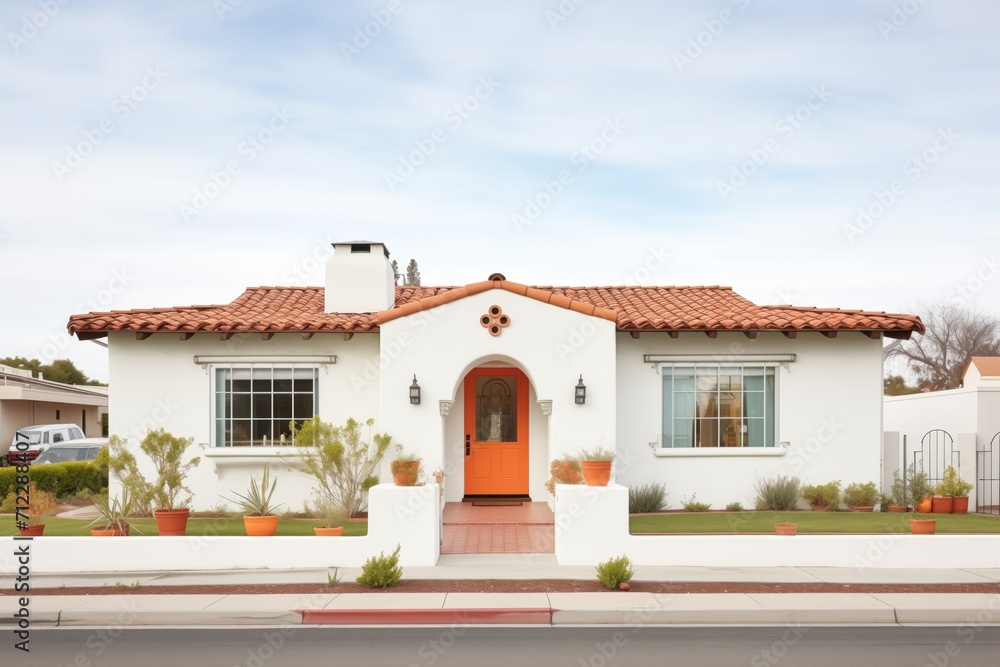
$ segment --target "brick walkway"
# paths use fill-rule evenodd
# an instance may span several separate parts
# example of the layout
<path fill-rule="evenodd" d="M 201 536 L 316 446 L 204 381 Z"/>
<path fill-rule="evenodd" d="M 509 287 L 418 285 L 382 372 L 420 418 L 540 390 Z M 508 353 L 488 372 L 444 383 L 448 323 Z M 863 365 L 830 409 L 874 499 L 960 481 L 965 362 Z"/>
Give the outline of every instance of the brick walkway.
<path fill-rule="evenodd" d="M 470 503 L 447 503 L 444 512 L 444 528 L 441 552 L 447 554 L 534 553 L 554 553 L 554 515 L 545 503 L 527 502 L 520 506 L 474 506 Z"/>

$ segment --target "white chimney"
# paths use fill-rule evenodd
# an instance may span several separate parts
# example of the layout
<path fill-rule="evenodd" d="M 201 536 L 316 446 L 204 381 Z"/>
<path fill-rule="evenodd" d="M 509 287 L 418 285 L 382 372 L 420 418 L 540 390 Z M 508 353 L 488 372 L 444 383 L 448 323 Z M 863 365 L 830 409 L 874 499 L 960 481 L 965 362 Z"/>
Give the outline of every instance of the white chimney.
<path fill-rule="evenodd" d="M 395 281 L 388 250 L 383 243 L 363 241 L 333 243 L 334 253 L 327 265 L 325 291 L 325 312 L 358 313 L 375 312 L 393 307 L 395 300 Z"/>

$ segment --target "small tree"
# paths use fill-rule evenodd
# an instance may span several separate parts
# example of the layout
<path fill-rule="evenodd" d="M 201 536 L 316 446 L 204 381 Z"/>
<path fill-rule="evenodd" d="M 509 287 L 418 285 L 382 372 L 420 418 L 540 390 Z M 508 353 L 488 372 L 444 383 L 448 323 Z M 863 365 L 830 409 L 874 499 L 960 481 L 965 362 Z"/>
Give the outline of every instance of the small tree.
<path fill-rule="evenodd" d="M 404 282 L 405 285 L 414 286 L 421 286 L 421 277 L 417 262 L 415 259 L 411 259 L 408 264 L 406 270 L 406 276 Z"/>
<path fill-rule="evenodd" d="M 111 436 L 108 447 L 108 466 L 110 474 L 114 475 L 130 493 L 138 510 L 143 513 L 148 513 L 150 509 L 171 510 L 186 507 L 190 500 L 191 490 L 183 484 L 188 472 L 200 463 L 200 457 L 195 457 L 186 463 L 182 462 L 186 450 L 193 442 L 193 438 L 183 438 L 170 434 L 161 428 L 149 431 L 140 443 L 139 448 L 153 463 L 155 477 L 151 483 L 139 470 L 136 457 L 128 448 L 125 440 L 118 436 Z M 182 497 L 182 491 L 188 497 Z"/>
<path fill-rule="evenodd" d="M 399 285 L 399 280 L 400 282 L 401 275 L 399 271 L 397 261 L 392 259 L 391 265 L 394 276 L 394 285 Z"/>
<path fill-rule="evenodd" d="M 349 418 L 343 427 L 336 427 L 316 416 L 297 428 L 292 424 L 295 445 L 300 448 L 300 458 L 288 461 L 301 472 L 315 479 L 318 483 L 317 492 L 322 496 L 345 509 L 349 516 L 354 516 L 365 509 L 367 491 L 379 481 L 376 472 L 386 452 L 393 442 L 389 434 L 371 434 L 374 419 L 369 419 L 363 424 L 368 427 L 368 440 L 362 438 L 362 423 Z"/>

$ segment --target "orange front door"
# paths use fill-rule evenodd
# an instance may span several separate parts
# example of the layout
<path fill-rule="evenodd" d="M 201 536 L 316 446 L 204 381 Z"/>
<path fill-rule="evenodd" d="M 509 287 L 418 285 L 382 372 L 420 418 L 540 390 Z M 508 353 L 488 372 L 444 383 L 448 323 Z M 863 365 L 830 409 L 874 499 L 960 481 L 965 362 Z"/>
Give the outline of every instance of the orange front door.
<path fill-rule="evenodd" d="M 465 379 L 465 495 L 528 495 L 529 450 L 528 445 L 528 380 L 523 372 L 515 368 L 479 368 L 471 370 Z"/>

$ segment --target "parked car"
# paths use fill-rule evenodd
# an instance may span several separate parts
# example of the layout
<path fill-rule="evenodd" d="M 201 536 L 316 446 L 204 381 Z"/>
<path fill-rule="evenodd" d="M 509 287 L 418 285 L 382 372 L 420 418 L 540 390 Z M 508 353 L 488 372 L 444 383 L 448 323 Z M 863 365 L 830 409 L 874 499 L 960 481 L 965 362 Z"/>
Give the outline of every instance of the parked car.
<path fill-rule="evenodd" d="M 29 464 L 51 445 L 62 442 L 83 439 L 84 434 L 81 428 L 74 424 L 50 424 L 25 427 L 16 432 L 11 444 L 6 458 L 8 463 L 14 465 L 24 462 Z M 23 450 L 18 449 L 19 442 Z"/>
<path fill-rule="evenodd" d="M 32 465 L 39 465 L 49 463 L 61 463 L 71 461 L 87 461 L 95 458 L 100 450 L 108 444 L 109 438 L 84 438 L 81 439 L 52 444 L 33 461 Z"/>

